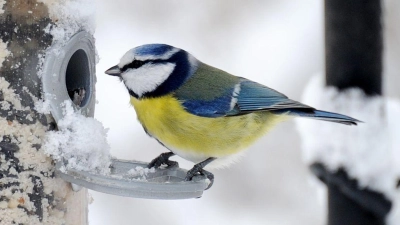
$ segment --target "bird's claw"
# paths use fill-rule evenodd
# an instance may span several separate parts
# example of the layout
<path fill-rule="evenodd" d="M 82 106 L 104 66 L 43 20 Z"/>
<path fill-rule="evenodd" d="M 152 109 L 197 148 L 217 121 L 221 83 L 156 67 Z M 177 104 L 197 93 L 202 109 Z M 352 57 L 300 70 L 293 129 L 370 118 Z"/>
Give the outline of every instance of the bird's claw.
<path fill-rule="evenodd" d="M 161 154 L 150 162 L 147 167 L 150 168 L 155 167 L 153 168 L 158 168 L 162 165 L 164 164 L 171 168 L 179 167 L 179 166 L 178 162 L 169 160 L 169 157 L 173 156 L 175 154 L 171 152 L 167 152 Z"/>
<path fill-rule="evenodd" d="M 188 171 L 186 177 L 185 176 L 185 181 L 190 181 L 194 178 L 193 177 L 199 174 L 205 176 L 211 182 L 205 190 L 210 189 L 214 182 L 214 175 L 212 173 L 205 170 L 202 167 L 195 165 L 193 168 Z"/>

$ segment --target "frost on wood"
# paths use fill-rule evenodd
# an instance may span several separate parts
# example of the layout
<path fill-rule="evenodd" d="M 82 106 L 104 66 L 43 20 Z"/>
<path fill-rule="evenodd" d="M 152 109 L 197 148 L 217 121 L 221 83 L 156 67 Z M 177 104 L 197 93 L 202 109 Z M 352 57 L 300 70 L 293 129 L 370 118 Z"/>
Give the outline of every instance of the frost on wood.
<path fill-rule="evenodd" d="M 0 66 L 1 68 L 3 61 L 4 63 L 5 58 L 10 55 L 10 51 L 7 50 L 7 43 L 4 43 L 1 39 L 0 41 Z M 1 7 L 1 3 L 0 1 L 0 5 Z"/>
<path fill-rule="evenodd" d="M 62 46 L 77 30 L 86 30 L 93 33 L 94 29 L 89 20 L 93 8 L 83 7 L 81 3 L 86 1 L 62 0 L 58 1 L 18 0 L 8 1 L 0 0 L 1 11 L 0 20 L 2 27 L 0 34 L 0 59 L 2 63 L 0 69 L 0 224 L 79 224 L 86 216 L 85 201 L 87 191 L 83 190 L 78 193 L 73 193 L 69 184 L 55 177 L 53 160 L 43 152 L 43 140 L 47 131 L 56 128 L 46 111 L 39 112 L 34 108 L 43 107 L 37 102 L 43 97 L 41 91 L 41 81 L 38 75 L 45 58 L 46 51 L 54 45 Z M 77 204 L 71 204 L 75 200 Z"/>
<path fill-rule="evenodd" d="M 340 168 L 345 168 L 350 178 L 356 178 L 361 188 L 366 187 L 384 194 L 393 204 L 388 220 L 389 224 L 400 224 L 400 190 L 397 186 L 400 178 L 400 141 L 398 137 L 400 130 L 400 101 L 381 97 L 367 97 L 360 89 L 352 89 L 340 93 L 333 87 L 325 88 L 322 76 L 315 76 L 308 85 L 303 96 L 302 102 L 322 110 L 337 112 L 356 118 L 364 122 L 356 126 L 345 126 L 332 123 L 326 123 L 322 124 L 317 121 L 301 120 L 296 121 L 302 140 L 302 147 L 304 151 L 304 157 L 307 163 L 322 162 L 327 169 L 333 172 Z"/>
<path fill-rule="evenodd" d="M 33 117 L 29 119 L 25 118 L 16 119 L 18 114 L 27 116 L 30 114 L 22 114 L 18 112 L 27 112 L 30 107 L 22 107 L 20 96 L 10 87 L 10 83 L 6 81 L 3 77 L 0 77 L 0 163 L 0 224 L 63 224 L 64 205 L 62 203 L 67 191 L 65 191 L 67 184 L 55 178 L 51 159 L 46 156 L 40 149 L 47 127 Z M 31 123 L 23 123 L 25 120 L 31 120 Z"/>
<path fill-rule="evenodd" d="M 6 0 L 0 0 L 0 14 L 4 13 L 3 6 L 6 2 L 4 1 Z"/>
<path fill-rule="evenodd" d="M 109 173 L 109 167 L 111 163 L 110 159 L 109 150 L 110 148 L 106 140 L 107 130 L 103 128 L 102 124 L 93 118 L 89 118 L 82 115 L 78 112 L 75 112 L 71 104 L 71 101 L 65 101 L 62 106 L 64 111 L 64 116 L 58 123 L 58 131 L 51 131 L 47 132 L 44 145 L 44 151 L 55 159 L 64 162 L 63 170 L 68 169 L 74 169 L 82 171 L 94 171 L 98 173 L 105 174 Z"/>

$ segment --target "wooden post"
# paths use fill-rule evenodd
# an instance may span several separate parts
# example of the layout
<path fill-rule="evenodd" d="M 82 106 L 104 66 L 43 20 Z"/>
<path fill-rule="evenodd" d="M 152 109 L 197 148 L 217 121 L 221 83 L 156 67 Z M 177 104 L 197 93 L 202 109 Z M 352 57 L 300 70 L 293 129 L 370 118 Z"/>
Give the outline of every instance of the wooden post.
<path fill-rule="evenodd" d="M 38 74 L 43 62 L 42 60 L 46 50 L 53 44 L 53 36 L 45 32 L 45 28 L 55 23 L 49 16 L 49 11 L 43 1 L 31 0 L 5 0 L 4 4 L 0 4 L 0 22 L 1 26 L 0 33 L 0 90 L 0 224 L 87 224 L 87 189 L 77 192 L 73 192 L 69 183 L 55 177 L 55 171 L 54 162 L 44 154 L 41 146 L 46 132 L 56 128 L 53 118 L 49 115 L 40 114 L 35 108 L 35 104 L 42 98 L 42 84 Z"/>

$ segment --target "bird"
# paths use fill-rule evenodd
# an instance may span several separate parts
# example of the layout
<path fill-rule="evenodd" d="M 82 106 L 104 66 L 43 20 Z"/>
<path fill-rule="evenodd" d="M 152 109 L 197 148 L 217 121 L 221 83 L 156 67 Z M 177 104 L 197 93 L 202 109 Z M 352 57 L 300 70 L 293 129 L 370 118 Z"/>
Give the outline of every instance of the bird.
<path fill-rule="evenodd" d="M 146 44 L 131 49 L 123 55 L 118 64 L 105 71 L 106 74 L 119 77 L 124 84 L 130 96 L 130 102 L 136 112 L 137 118 L 143 127 L 146 133 L 168 149 L 168 152 L 162 153 L 148 164 L 149 168 L 153 167 L 157 168 L 163 165 L 170 167 L 178 166 L 178 163 L 168 158 L 177 155 L 196 164 L 186 174 L 185 181 L 191 181 L 195 175 L 205 176 L 210 182 L 207 189 L 213 185 L 214 175 L 203 167 L 219 162 L 223 166 L 233 161 L 252 144 L 277 124 L 293 117 L 302 117 L 348 125 L 356 125 L 361 121 L 342 114 L 318 110 L 312 107 L 290 99 L 286 95 L 266 86 L 242 77 L 236 76 L 202 62 L 185 50 L 166 44 Z"/>

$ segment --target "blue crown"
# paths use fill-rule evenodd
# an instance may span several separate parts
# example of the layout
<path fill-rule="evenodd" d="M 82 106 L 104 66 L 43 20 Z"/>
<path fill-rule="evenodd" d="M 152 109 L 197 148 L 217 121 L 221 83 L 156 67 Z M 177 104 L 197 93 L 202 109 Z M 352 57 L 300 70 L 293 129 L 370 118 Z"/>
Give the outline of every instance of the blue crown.
<path fill-rule="evenodd" d="M 143 45 L 135 48 L 134 51 L 135 55 L 142 56 L 152 55 L 156 56 L 160 56 L 165 54 L 173 49 L 174 47 L 169 45 L 163 44 L 146 44 L 148 45 Z"/>

